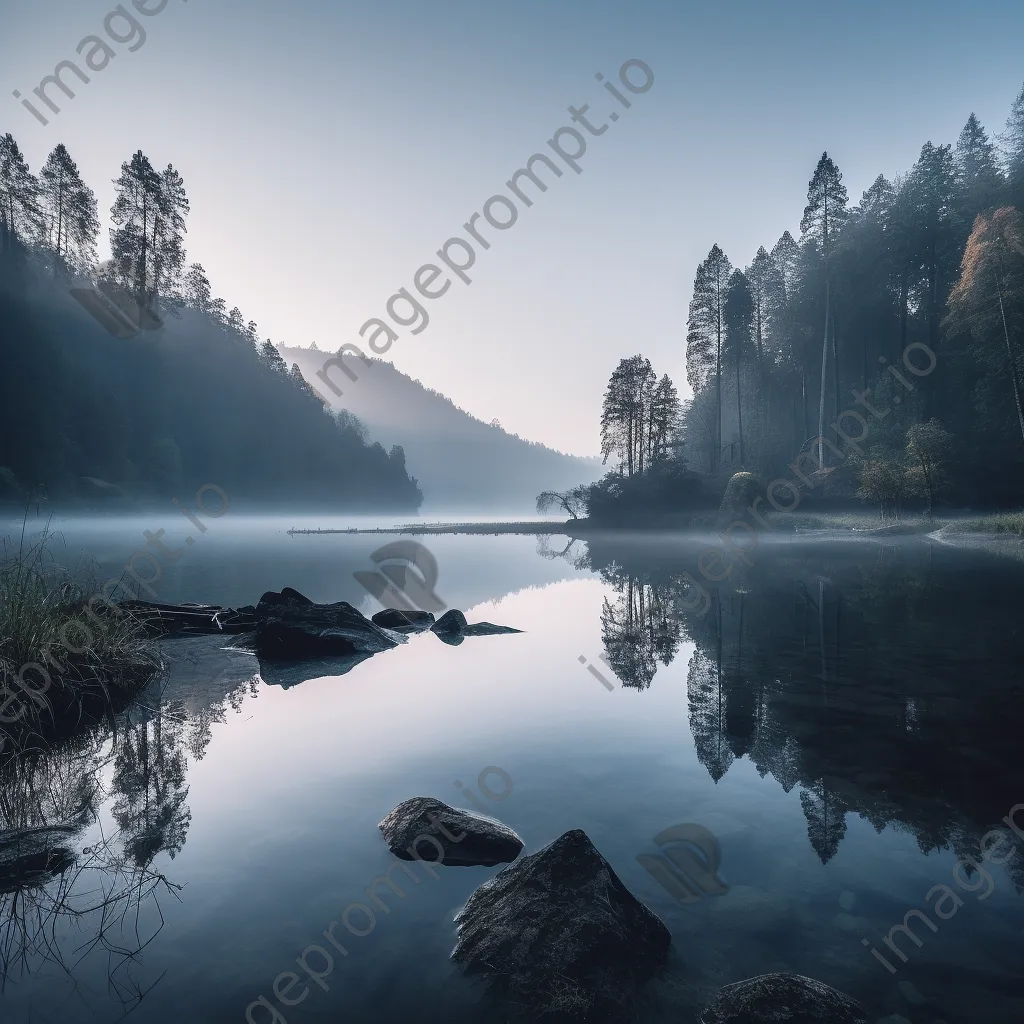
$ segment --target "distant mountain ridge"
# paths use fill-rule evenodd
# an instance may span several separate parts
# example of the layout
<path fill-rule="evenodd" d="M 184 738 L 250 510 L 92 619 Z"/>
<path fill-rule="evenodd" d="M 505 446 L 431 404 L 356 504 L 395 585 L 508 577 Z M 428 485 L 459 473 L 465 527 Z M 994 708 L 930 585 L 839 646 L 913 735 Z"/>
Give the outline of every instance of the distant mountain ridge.
<path fill-rule="evenodd" d="M 330 377 L 343 394 L 333 402 L 333 409 L 345 409 L 365 423 L 371 439 L 389 448 L 395 444 L 404 447 L 408 472 L 415 476 L 423 492 L 425 510 L 533 510 L 536 495 L 546 489 L 562 490 L 577 484 L 593 482 L 602 475 L 601 459 L 569 455 L 509 433 L 498 425 L 486 423 L 455 405 L 450 399 L 380 359 L 371 359 L 369 366 L 354 358 L 346 359 L 358 379 L 350 382 L 335 366 Z M 288 364 L 297 363 L 304 376 L 322 395 L 330 395 L 328 387 L 316 376 L 332 353 L 315 349 L 280 346 L 279 351 Z"/>

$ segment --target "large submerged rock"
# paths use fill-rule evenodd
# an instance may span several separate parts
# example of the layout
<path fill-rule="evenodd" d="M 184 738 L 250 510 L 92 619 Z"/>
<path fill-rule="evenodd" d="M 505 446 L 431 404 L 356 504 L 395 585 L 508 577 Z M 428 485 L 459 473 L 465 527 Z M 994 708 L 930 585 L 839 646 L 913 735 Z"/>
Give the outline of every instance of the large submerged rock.
<path fill-rule="evenodd" d="M 434 625 L 435 619 L 433 614 L 425 611 L 388 608 L 374 614 L 371 619 L 373 623 L 381 627 L 405 633 L 421 632 L 430 629 Z"/>
<path fill-rule="evenodd" d="M 492 865 L 513 861 L 525 845 L 515 832 L 500 822 L 463 810 L 454 808 L 439 800 L 428 797 L 414 797 L 400 803 L 380 822 L 379 827 L 392 852 L 402 860 L 440 861 L 448 866 Z M 438 844 L 444 854 L 438 857 Z M 432 841 L 420 838 L 428 835 Z"/>
<path fill-rule="evenodd" d="M 477 889 L 457 917 L 458 941 L 451 957 L 468 972 L 486 976 L 500 991 L 539 1014 L 557 1011 L 580 1017 L 631 1002 L 637 987 L 663 967 L 672 937 L 661 920 L 629 892 L 583 831 L 574 829 L 536 853 L 522 858 Z"/>
<path fill-rule="evenodd" d="M 712 1005 L 702 1012 L 701 1024 L 837 1024 L 867 1024 L 863 1008 L 853 999 L 821 982 L 800 975 L 775 973 L 757 977 L 725 987 L 720 991 Z"/>
<path fill-rule="evenodd" d="M 285 661 L 335 655 L 374 654 L 391 649 L 407 641 L 402 634 L 377 626 L 348 602 L 316 604 L 290 587 L 281 592 L 266 592 L 253 610 L 257 624 L 251 635 L 251 644 L 260 657 Z"/>

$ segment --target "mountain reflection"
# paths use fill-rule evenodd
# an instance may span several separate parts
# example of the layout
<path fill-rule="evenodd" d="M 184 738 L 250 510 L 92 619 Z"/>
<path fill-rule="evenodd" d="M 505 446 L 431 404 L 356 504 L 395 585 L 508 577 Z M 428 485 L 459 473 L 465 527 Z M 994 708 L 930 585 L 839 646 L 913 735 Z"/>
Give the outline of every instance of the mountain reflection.
<path fill-rule="evenodd" d="M 717 783 L 738 758 L 748 758 L 763 778 L 770 775 L 787 792 L 798 786 L 810 843 L 822 862 L 830 861 L 844 840 L 849 813 L 862 815 L 879 831 L 889 825 L 913 832 L 923 852 L 947 848 L 962 856 L 977 850 L 978 838 L 1024 798 L 1016 713 L 1024 691 L 1019 654 L 1019 620 L 1013 611 L 1024 599 L 1024 582 L 1019 565 L 914 539 L 895 545 L 866 542 L 764 544 L 752 566 L 736 565 L 726 581 L 705 584 L 711 602 L 695 602 L 685 574 L 694 573 L 702 547 L 672 540 L 587 540 L 586 551 L 570 550 L 574 563 L 597 571 L 614 592 L 601 611 L 602 634 L 609 663 L 625 686 L 645 691 L 686 642 L 694 646 L 687 669 L 689 721 L 699 761 Z M 1024 888 L 1024 870 L 1017 864 L 1016 883 Z"/>

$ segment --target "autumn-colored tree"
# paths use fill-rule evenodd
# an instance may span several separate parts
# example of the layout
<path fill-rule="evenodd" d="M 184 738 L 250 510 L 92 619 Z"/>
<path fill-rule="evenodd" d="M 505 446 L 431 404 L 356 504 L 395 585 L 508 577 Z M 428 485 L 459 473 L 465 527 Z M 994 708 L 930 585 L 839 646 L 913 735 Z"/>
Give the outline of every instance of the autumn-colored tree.
<path fill-rule="evenodd" d="M 969 332 L 980 360 L 992 375 L 1006 374 L 1012 388 L 1019 428 L 1024 442 L 1024 415 L 1021 392 L 1021 335 L 1024 330 L 1024 217 L 1016 208 L 1002 207 L 989 216 L 979 215 L 967 243 L 961 264 L 960 276 L 950 295 L 948 325 Z"/>

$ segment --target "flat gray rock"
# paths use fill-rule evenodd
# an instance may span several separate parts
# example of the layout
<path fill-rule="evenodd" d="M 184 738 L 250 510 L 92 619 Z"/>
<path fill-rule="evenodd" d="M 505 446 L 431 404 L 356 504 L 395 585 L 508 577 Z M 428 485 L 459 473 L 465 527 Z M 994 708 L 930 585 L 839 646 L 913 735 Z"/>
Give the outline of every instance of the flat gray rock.
<path fill-rule="evenodd" d="M 403 860 L 440 861 L 447 866 L 491 866 L 512 861 L 520 854 L 524 844 L 514 831 L 499 822 L 465 810 L 453 808 L 440 800 L 427 797 L 414 797 L 400 803 L 379 823 L 379 827 L 393 854 Z M 439 858 L 437 843 L 444 852 Z"/>
<path fill-rule="evenodd" d="M 661 920 L 629 892 L 583 831 L 571 830 L 540 851 L 522 858 L 478 888 L 457 917 L 458 941 L 451 957 L 469 973 L 485 975 L 498 990 L 539 1014 L 556 1011 L 582 1017 L 628 1003 L 635 995 L 637 986 L 663 967 L 672 937 Z"/>
<path fill-rule="evenodd" d="M 725 987 L 718 994 L 713 1004 L 702 1012 L 701 1024 L 810 1024 L 866 1024 L 867 1019 L 863 1009 L 855 1000 L 821 982 L 800 975 L 776 973 L 760 976 Z"/>
<path fill-rule="evenodd" d="M 498 625 L 487 622 L 468 624 L 462 631 L 462 636 L 478 636 L 522 633 L 522 631 L 513 627 Z"/>

